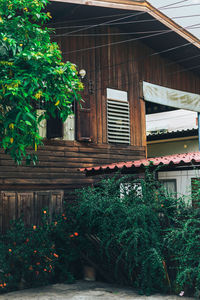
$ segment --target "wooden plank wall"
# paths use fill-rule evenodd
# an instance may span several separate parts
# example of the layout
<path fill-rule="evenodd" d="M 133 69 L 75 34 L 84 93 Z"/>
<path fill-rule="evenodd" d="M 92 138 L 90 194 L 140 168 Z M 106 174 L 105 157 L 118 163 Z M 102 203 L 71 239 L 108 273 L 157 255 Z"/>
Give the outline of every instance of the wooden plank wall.
<path fill-rule="evenodd" d="M 23 191 L 0 191 L 0 232 L 5 232 L 9 228 L 11 220 L 15 220 L 22 216 L 25 224 L 28 225 L 34 224 L 35 225 L 39 225 L 41 221 L 42 209 L 48 209 L 50 219 L 52 219 L 53 215 L 57 214 L 62 212 L 63 195 L 63 191 L 50 191 L 44 190 L 46 191 L 31 191 L 27 192 Z"/>
<path fill-rule="evenodd" d="M 92 81 L 94 86 L 94 93 L 91 97 L 92 132 L 93 141 L 99 144 L 103 144 L 107 143 L 106 125 L 106 89 L 110 88 L 123 90 L 128 92 L 130 104 L 131 138 L 131 146 L 146 146 L 145 117 L 145 107 L 144 103 L 140 98 L 140 87 L 139 82 L 146 81 L 167 87 L 195 93 L 199 93 L 200 78 L 192 72 L 188 71 L 183 71 L 184 68 L 159 55 L 151 55 L 156 53 L 143 43 L 139 41 L 135 41 L 124 43 L 120 43 L 125 39 L 130 39 L 129 35 L 125 37 L 116 34 L 122 32 L 119 28 L 115 28 L 107 26 L 100 29 L 96 29 L 83 32 L 82 36 L 74 37 L 66 36 L 58 37 L 56 40 L 61 46 L 63 53 L 64 60 L 69 60 L 77 64 L 79 69 L 84 68 L 87 72 L 87 79 Z M 58 34 L 66 33 L 66 31 L 58 30 Z M 105 34 L 109 35 L 96 36 L 95 33 Z M 87 33 L 94 34 L 88 37 Z"/>
<path fill-rule="evenodd" d="M 128 146 L 124 147 L 122 146 L 100 145 L 85 143 L 79 143 L 75 141 L 51 141 L 47 142 L 45 146 L 40 148 L 38 152 L 39 163 L 33 167 L 23 165 L 19 167 L 15 165 L 11 158 L 7 155 L 1 152 L 0 159 L 0 184 L 3 189 L 15 188 L 17 190 L 21 189 L 25 190 L 36 189 L 40 189 L 44 190 L 49 188 L 54 189 L 60 188 L 65 189 L 70 189 L 82 186 L 85 184 L 93 183 L 93 179 L 85 177 L 85 175 L 78 170 L 81 167 L 93 166 L 101 164 L 106 164 L 119 161 L 144 158 L 145 148 Z"/>

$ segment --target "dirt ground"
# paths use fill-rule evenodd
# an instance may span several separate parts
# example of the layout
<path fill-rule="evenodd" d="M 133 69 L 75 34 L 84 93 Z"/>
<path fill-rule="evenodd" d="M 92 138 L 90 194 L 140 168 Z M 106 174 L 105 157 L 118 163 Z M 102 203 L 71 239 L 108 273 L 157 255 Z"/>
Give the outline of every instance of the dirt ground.
<path fill-rule="evenodd" d="M 136 300 L 185 300 L 190 300 L 194 298 L 179 297 L 181 296 L 166 295 L 162 296 L 158 294 L 150 296 L 138 295 L 131 289 L 127 288 L 121 288 L 117 286 L 98 282 L 79 281 L 74 284 L 58 284 L 32 289 L 28 289 L 15 292 L 8 293 L 0 296 L 0 300 L 9 300 L 13 299 L 19 300 L 23 299 L 24 300 L 34 299 L 35 300 L 39 299 L 44 300 L 81 300 L 93 300 L 97 299 L 106 300 Z"/>

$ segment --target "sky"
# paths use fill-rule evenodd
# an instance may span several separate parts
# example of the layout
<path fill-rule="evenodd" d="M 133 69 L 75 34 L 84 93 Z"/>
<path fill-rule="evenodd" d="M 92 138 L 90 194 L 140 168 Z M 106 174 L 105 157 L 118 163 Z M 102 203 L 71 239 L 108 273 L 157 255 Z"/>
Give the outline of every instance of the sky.
<path fill-rule="evenodd" d="M 148 0 L 149 4 L 150 3 L 161 11 L 166 15 L 171 18 L 177 23 L 183 27 L 187 27 L 196 24 L 194 25 L 199 24 L 198 26 L 199 28 L 185 28 L 189 31 L 194 35 L 200 39 L 200 4 L 200 0 L 185 0 L 184 2 L 180 0 Z M 161 9 L 163 8 L 160 7 L 168 6 L 166 5 L 170 5 L 170 7 Z M 173 4 L 176 3 L 178 4 Z"/>

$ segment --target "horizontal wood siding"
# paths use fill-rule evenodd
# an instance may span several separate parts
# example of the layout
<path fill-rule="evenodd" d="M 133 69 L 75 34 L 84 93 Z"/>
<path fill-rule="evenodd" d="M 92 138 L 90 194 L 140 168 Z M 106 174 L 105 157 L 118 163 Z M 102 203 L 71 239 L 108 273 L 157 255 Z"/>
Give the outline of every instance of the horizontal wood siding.
<path fill-rule="evenodd" d="M 17 189 L 21 188 L 28 189 L 44 189 L 44 187 L 54 189 L 58 187 L 65 189 L 82 186 L 93 182 L 93 178 L 87 178 L 83 173 L 79 171 L 79 168 L 84 167 L 92 166 L 125 160 L 130 160 L 143 158 L 145 154 L 145 148 L 143 147 L 122 146 L 100 145 L 95 144 L 61 141 L 47 141 L 45 145 L 39 149 L 37 153 L 39 160 L 38 164 L 35 166 L 25 166 L 25 163 L 20 166 L 16 166 L 10 157 L 0 151 L 0 180 L 1 190 L 11 186 Z"/>

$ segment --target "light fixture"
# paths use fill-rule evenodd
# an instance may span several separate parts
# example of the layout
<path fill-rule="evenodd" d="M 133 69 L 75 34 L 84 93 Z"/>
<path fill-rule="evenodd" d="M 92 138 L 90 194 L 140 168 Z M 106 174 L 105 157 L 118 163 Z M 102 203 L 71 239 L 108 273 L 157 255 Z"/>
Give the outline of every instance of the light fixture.
<path fill-rule="evenodd" d="M 86 76 L 86 71 L 83 69 L 82 68 L 79 72 L 79 76 L 80 75 L 82 79 Z"/>

